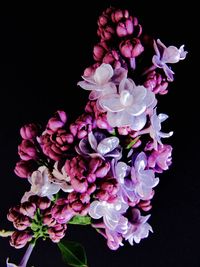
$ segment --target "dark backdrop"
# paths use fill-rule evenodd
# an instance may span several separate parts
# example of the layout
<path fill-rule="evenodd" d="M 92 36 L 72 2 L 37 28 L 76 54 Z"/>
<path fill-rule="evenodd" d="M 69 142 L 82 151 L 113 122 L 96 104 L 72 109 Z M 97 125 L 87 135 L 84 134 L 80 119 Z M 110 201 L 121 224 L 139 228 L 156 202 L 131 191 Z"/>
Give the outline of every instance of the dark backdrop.
<path fill-rule="evenodd" d="M 102 10 L 111 4 L 120 7 L 126 7 L 133 11 L 142 24 L 145 31 L 162 40 L 167 44 L 179 46 L 184 43 L 189 53 L 187 59 L 173 68 L 176 72 L 175 82 L 170 85 L 170 93 L 162 98 L 159 104 L 159 110 L 170 115 L 170 119 L 165 125 L 167 131 L 173 129 L 175 134 L 168 142 L 174 145 L 173 164 L 170 170 L 160 176 L 160 183 L 156 189 L 150 221 L 155 232 L 139 244 L 132 247 L 127 244 L 116 252 L 112 252 L 107 248 L 105 240 L 92 229 L 85 227 L 69 227 L 67 237 L 71 240 L 82 242 L 86 249 L 90 267 L 141 267 L 146 266 L 161 267 L 190 266 L 195 267 L 200 266 L 199 251 L 200 204 L 199 197 L 200 182 L 199 167 L 199 140 L 198 95 L 199 74 L 195 71 L 195 58 L 199 55 L 194 53 L 194 46 L 196 39 L 192 33 L 195 28 L 195 8 L 190 1 L 187 5 L 173 1 L 100 1 L 85 1 L 81 4 L 77 1 L 65 2 L 66 6 L 55 3 L 41 6 L 41 4 L 10 6 L 8 10 L 1 9 L 0 24 L 0 115 L 0 191 L 0 228 L 8 228 L 12 225 L 6 221 L 6 214 L 10 206 L 15 205 L 20 199 L 23 192 L 30 186 L 23 179 L 17 178 L 13 172 L 14 165 L 18 159 L 17 152 L 17 146 L 20 141 L 19 130 L 22 125 L 29 122 L 35 122 L 46 123 L 49 117 L 58 109 L 65 109 L 70 115 L 71 119 L 75 119 L 82 111 L 87 98 L 87 93 L 76 86 L 85 67 L 92 63 L 92 49 L 97 40 L 96 33 L 96 21 Z M 53 243 L 40 241 L 31 258 L 29 266 L 52 267 L 63 266 L 58 250 Z M 8 255 L 12 261 L 18 262 L 22 255 L 23 251 L 10 248 L 7 240 L 0 239 L 0 266 L 5 266 L 4 261 Z"/>

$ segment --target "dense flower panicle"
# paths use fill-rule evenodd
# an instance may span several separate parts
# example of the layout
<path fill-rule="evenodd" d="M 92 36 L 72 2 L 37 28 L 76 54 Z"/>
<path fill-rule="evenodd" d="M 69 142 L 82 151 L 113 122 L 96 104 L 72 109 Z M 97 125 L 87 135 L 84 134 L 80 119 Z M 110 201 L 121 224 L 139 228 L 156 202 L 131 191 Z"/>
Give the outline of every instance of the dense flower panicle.
<path fill-rule="evenodd" d="M 155 174 L 160 173 L 168 169 L 172 162 L 172 146 L 162 143 L 162 139 L 172 136 L 173 132 L 166 133 L 161 130 L 161 124 L 169 117 L 163 113 L 157 114 L 158 94 L 163 95 L 167 94 L 170 82 L 174 80 L 174 73 L 171 69 L 171 65 L 185 59 L 187 53 L 182 45 L 179 49 L 174 46 L 165 46 L 159 39 L 155 40 L 151 37 L 142 34 L 142 28 L 136 17 L 130 14 L 128 10 L 109 7 L 99 16 L 97 34 L 99 39 L 93 50 L 93 56 L 95 63 L 85 69 L 82 80 L 77 83 L 83 89 L 89 91 L 88 101 L 83 114 L 70 124 L 67 123 L 68 119 L 65 111 L 59 110 L 50 118 L 44 128 L 33 123 L 27 124 L 20 129 L 22 140 L 18 147 L 19 160 L 14 169 L 15 174 L 22 178 L 26 178 L 30 184 L 30 190 L 24 193 L 20 204 L 10 209 L 7 217 L 16 230 L 11 235 L 10 244 L 16 248 L 21 248 L 31 241 L 30 247 L 39 238 L 50 238 L 54 243 L 58 243 L 65 236 L 68 223 L 78 223 L 89 224 L 105 237 L 108 247 L 113 250 L 117 249 L 127 241 L 132 245 L 148 237 L 149 233 L 154 231 L 148 222 L 150 217 L 148 213 L 152 207 L 152 199 L 155 193 L 155 188 L 160 181 Z M 11 263 L 7 261 L 7 266 L 17 266 Z"/>

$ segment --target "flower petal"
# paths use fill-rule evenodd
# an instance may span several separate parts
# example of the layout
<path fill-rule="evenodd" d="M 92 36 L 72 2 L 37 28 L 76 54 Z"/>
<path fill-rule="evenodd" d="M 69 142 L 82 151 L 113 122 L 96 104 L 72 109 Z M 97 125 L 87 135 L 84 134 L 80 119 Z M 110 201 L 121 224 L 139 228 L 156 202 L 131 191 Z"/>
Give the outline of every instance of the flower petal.
<path fill-rule="evenodd" d="M 147 118 L 146 119 L 146 114 L 144 113 L 138 116 L 134 117 L 133 118 L 133 119 L 130 125 L 131 129 L 135 131 L 139 131 L 140 130 L 145 126 Z"/>
<path fill-rule="evenodd" d="M 103 208 L 100 202 L 96 200 L 94 201 L 90 204 L 89 213 L 89 215 L 94 219 L 100 219 L 103 215 Z"/>
<path fill-rule="evenodd" d="M 91 131 L 88 135 L 88 140 L 90 144 L 90 145 L 92 148 L 92 149 L 96 151 L 97 149 L 97 141 L 93 133 Z"/>
<path fill-rule="evenodd" d="M 180 54 L 178 48 L 174 46 L 170 46 L 168 47 L 164 50 L 164 52 L 162 57 L 162 61 L 165 63 L 177 63 L 180 59 Z"/>
<path fill-rule="evenodd" d="M 113 69 L 111 65 L 109 64 L 107 64 L 103 63 L 102 65 L 97 68 L 94 74 L 94 79 L 97 84 L 101 85 L 105 84 L 110 80 L 114 73 L 113 74 Z"/>
<path fill-rule="evenodd" d="M 124 108 L 121 104 L 120 101 L 120 96 L 117 94 L 109 94 L 111 95 L 107 95 L 101 98 L 99 102 L 101 107 L 108 111 L 115 112 L 121 111 L 125 109 Z"/>
<path fill-rule="evenodd" d="M 107 112 L 107 119 L 109 124 L 113 127 L 117 127 L 130 126 L 133 120 L 133 116 L 132 116 L 126 112 L 124 111 L 120 111 L 122 112 L 114 112 L 116 113 L 111 112 Z"/>
<path fill-rule="evenodd" d="M 97 151 L 101 154 L 104 155 L 114 150 L 119 144 L 119 139 L 116 137 L 108 137 L 110 138 L 106 138 L 99 143 L 97 147 Z"/>
<path fill-rule="evenodd" d="M 134 87 L 135 88 L 136 86 L 133 80 L 131 79 L 125 78 L 120 82 L 119 87 L 119 93 L 120 93 L 125 90 L 130 91 L 128 92 L 132 93 Z"/>

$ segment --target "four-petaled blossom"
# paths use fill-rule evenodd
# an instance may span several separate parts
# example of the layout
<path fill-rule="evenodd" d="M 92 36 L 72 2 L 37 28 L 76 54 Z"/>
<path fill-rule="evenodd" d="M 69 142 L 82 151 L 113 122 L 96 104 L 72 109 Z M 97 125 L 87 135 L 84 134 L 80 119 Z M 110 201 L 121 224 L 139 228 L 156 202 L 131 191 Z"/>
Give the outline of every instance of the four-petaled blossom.
<path fill-rule="evenodd" d="M 104 133 L 99 132 L 95 132 L 93 135 L 93 132 L 90 132 L 87 139 L 82 139 L 79 144 L 76 148 L 76 151 L 80 154 L 84 156 L 89 156 L 93 158 L 98 157 L 104 159 L 108 157 L 113 158 L 117 158 L 117 159 L 121 158 L 121 148 L 119 145 L 119 140 L 118 138 L 113 136 L 111 137 L 106 137 Z"/>
<path fill-rule="evenodd" d="M 157 41 L 154 41 L 154 49 L 156 53 L 157 54 L 153 56 L 152 61 L 155 66 L 159 68 L 162 68 L 165 73 L 165 74 L 167 77 L 168 81 L 173 81 L 173 75 L 174 73 L 167 64 L 168 63 L 176 63 L 180 61 L 180 60 L 184 60 L 187 54 L 187 51 L 184 51 L 184 45 L 183 45 L 178 49 L 177 47 L 173 46 L 166 47 L 160 40 L 159 38 Z"/>
<path fill-rule="evenodd" d="M 140 211 L 137 209 L 133 209 L 132 212 L 132 221 L 128 223 L 128 228 L 127 232 L 123 235 L 126 241 L 127 239 L 131 245 L 133 245 L 133 241 L 136 243 L 138 243 L 143 239 L 148 237 L 150 231 L 153 232 L 152 228 L 147 222 L 148 218 L 149 220 L 150 215 L 145 216 L 141 216 Z"/>
<path fill-rule="evenodd" d="M 151 137 L 152 138 L 154 143 L 153 144 L 155 150 L 159 149 L 158 148 L 158 142 L 161 146 L 162 145 L 161 138 L 167 138 L 172 136 L 173 135 L 173 131 L 172 131 L 168 133 L 161 132 L 161 123 L 167 119 L 168 117 L 168 115 L 161 113 L 158 116 L 156 113 L 156 109 L 154 109 L 153 113 L 150 118 L 151 124 L 150 128 L 149 129 L 149 133 Z"/>
<path fill-rule="evenodd" d="M 28 178 L 29 182 L 31 183 L 31 187 L 30 191 L 25 193 L 22 199 L 22 202 L 27 201 L 30 196 L 33 195 L 37 195 L 42 197 L 46 196 L 51 199 L 54 194 L 58 193 L 58 192 L 60 189 L 61 188 L 59 184 L 54 184 L 56 183 L 51 182 L 50 178 L 52 174 L 50 172 L 47 167 L 43 166 L 38 168 L 38 170 L 33 172 L 30 178 Z"/>
<path fill-rule="evenodd" d="M 132 130 L 137 131 L 142 129 L 146 123 L 146 115 L 145 111 L 149 108 L 153 107 L 156 103 L 155 96 L 152 92 L 148 90 L 143 86 L 136 86 L 133 80 L 124 78 L 119 85 L 119 93 L 113 93 L 105 96 L 100 99 L 100 105 L 107 113 L 107 117 L 109 124 L 113 127 L 119 127 L 130 126 Z"/>
<path fill-rule="evenodd" d="M 121 215 L 125 213 L 128 208 L 128 204 L 121 201 L 117 199 L 118 200 L 113 203 L 109 203 L 105 201 L 98 201 L 96 200 L 91 203 L 89 210 L 89 215 L 94 219 L 99 219 L 103 217 L 103 221 L 104 221 L 106 227 L 111 230 L 115 230 L 117 228 L 122 230 L 120 231 L 124 231 L 127 227 L 128 219 Z"/>
<path fill-rule="evenodd" d="M 144 152 L 141 152 L 136 158 L 134 164 L 134 165 L 131 170 L 131 177 L 134 184 L 134 189 L 135 193 L 139 199 L 146 200 L 150 199 L 152 194 L 152 188 L 153 188 L 158 184 L 159 180 L 159 178 L 155 178 L 155 175 L 153 170 L 146 169 L 147 165 L 147 158 Z"/>
<path fill-rule="evenodd" d="M 112 66 L 109 64 L 102 63 L 95 71 L 94 73 L 89 76 L 83 76 L 81 77 L 85 80 L 83 81 L 78 82 L 79 86 L 86 90 L 90 90 L 91 92 L 89 96 L 90 101 L 91 100 L 95 100 L 103 96 L 108 94 L 117 93 L 117 88 L 115 84 L 115 83 L 119 83 L 120 80 L 127 75 L 127 70 L 126 70 L 122 68 L 115 70 L 113 70 Z"/>

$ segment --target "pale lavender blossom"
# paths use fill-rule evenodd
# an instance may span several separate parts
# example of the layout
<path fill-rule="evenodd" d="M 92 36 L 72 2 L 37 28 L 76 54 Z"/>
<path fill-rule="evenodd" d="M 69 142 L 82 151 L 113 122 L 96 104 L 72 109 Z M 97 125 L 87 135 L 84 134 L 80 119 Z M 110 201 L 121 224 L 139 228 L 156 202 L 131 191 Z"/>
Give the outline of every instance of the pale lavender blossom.
<path fill-rule="evenodd" d="M 89 210 L 89 215 L 94 219 L 98 219 L 103 218 L 104 223 L 107 228 L 111 230 L 115 230 L 116 229 L 119 231 L 126 231 L 127 223 L 128 223 L 128 219 L 121 214 L 125 213 L 128 208 L 128 204 L 124 203 L 119 199 L 118 199 L 113 203 L 109 203 L 105 201 L 98 201 L 96 200 L 91 203 Z"/>
<path fill-rule="evenodd" d="M 102 63 L 95 71 L 94 73 L 89 76 L 83 76 L 81 77 L 85 80 L 83 81 L 78 82 L 79 86 L 86 90 L 90 90 L 91 92 L 89 96 L 90 101 L 91 100 L 95 100 L 103 96 L 108 94 L 117 93 L 117 88 L 115 84 L 119 83 L 120 80 L 127 75 L 127 70 L 120 68 L 116 70 L 113 70 L 112 66 L 109 64 Z"/>
<path fill-rule="evenodd" d="M 28 201 L 28 198 L 32 195 L 37 195 L 43 197 L 47 196 L 47 197 L 51 199 L 52 198 L 54 194 L 58 193 L 61 187 L 57 184 L 55 184 L 52 182 L 51 182 L 49 178 L 50 178 L 51 174 L 47 167 L 43 166 L 42 166 L 38 168 L 38 170 L 33 172 L 31 176 L 28 179 L 31 185 L 31 187 L 30 191 L 25 193 L 21 200 L 22 202 L 27 201 Z"/>
<path fill-rule="evenodd" d="M 161 123 L 167 119 L 168 117 L 168 115 L 161 113 L 158 116 L 156 113 L 156 109 L 154 109 L 153 113 L 150 118 L 151 124 L 151 126 L 149 128 L 149 133 L 151 137 L 153 140 L 153 146 L 156 151 L 158 148 L 158 142 L 161 146 L 162 145 L 161 138 L 168 138 L 172 136 L 173 135 L 173 131 L 168 132 L 170 133 L 165 133 L 161 131 Z"/>
<path fill-rule="evenodd" d="M 109 137 L 106 137 L 106 135 L 100 132 L 91 132 L 88 134 L 88 138 L 82 139 L 79 144 L 76 148 L 76 151 L 80 154 L 84 156 L 89 156 L 93 158 L 98 157 L 104 159 L 107 157 L 117 158 L 117 159 L 121 158 L 121 152 L 122 148 L 119 144 L 119 140 L 118 138 L 113 136 Z"/>
<path fill-rule="evenodd" d="M 113 170 L 114 176 L 117 180 L 119 185 L 118 197 L 119 195 L 124 203 L 128 203 L 128 201 L 134 202 L 136 203 L 138 199 L 138 198 L 134 190 L 135 186 L 132 180 L 126 177 L 130 174 L 131 168 L 126 163 L 122 162 L 118 162 L 114 167 Z"/>
<path fill-rule="evenodd" d="M 133 80 L 124 78 L 119 85 L 119 93 L 113 93 L 105 96 L 100 99 L 99 103 L 102 108 L 107 112 L 107 119 L 109 124 L 113 127 L 119 127 L 130 126 L 132 130 L 138 131 L 142 129 L 146 123 L 146 112 L 147 108 L 151 109 L 155 106 L 156 102 L 154 93 L 147 89 L 143 86 L 136 86 Z"/>
<path fill-rule="evenodd" d="M 138 243 L 143 239 L 148 237 L 150 231 L 153 232 L 152 228 L 147 222 L 148 218 L 149 220 L 150 215 L 145 216 L 141 216 L 140 211 L 137 209 L 133 209 L 132 212 L 132 217 L 133 215 L 132 221 L 128 223 L 128 229 L 126 233 L 122 236 L 126 239 L 124 240 L 128 240 L 131 245 L 132 245 L 135 243 L 133 242 Z"/>
<path fill-rule="evenodd" d="M 165 73 L 167 77 L 168 81 L 173 81 L 173 76 L 174 72 L 171 69 L 167 64 L 167 63 L 171 63 L 170 64 L 179 62 L 180 60 L 184 60 L 187 54 L 187 51 L 184 51 L 184 45 L 183 45 L 178 49 L 177 47 L 173 46 L 166 47 L 160 40 L 159 38 L 157 41 L 154 41 L 154 49 L 156 53 L 157 54 L 153 56 L 152 61 L 155 66 L 159 68 L 162 68 Z"/>
<path fill-rule="evenodd" d="M 137 197 L 142 200 L 147 200 L 151 198 L 152 192 L 152 188 L 154 188 L 159 182 L 159 178 L 155 178 L 155 174 L 153 170 L 146 169 L 147 165 L 147 158 L 145 153 L 143 152 L 141 152 L 136 158 L 131 170 L 131 177 L 134 184 L 134 190 Z"/>

